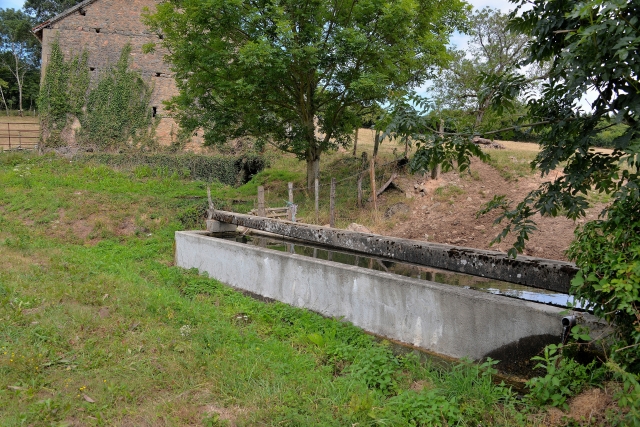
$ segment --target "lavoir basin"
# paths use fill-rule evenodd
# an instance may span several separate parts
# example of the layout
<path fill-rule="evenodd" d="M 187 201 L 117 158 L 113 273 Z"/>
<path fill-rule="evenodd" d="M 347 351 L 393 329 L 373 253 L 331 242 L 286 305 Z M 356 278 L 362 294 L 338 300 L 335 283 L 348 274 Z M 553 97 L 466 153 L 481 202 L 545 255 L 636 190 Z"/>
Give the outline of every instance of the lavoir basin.
<path fill-rule="evenodd" d="M 377 257 L 316 245 L 301 241 L 297 241 L 276 235 L 269 235 L 253 232 L 249 234 L 233 233 L 211 234 L 215 237 L 278 251 L 360 267 L 443 284 L 451 285 L 488 293 L 561 307 L 580 307 L 569 294 L 558 292 L 460 273 Z"/>
<path fill-rule="evenodd" d="M 593 316 L 566 309 L 567 296 L 504 282 L 412 264 L 320 245 L 268 236 L 236 236 L 225 238 L 214 237 L 203 231 L 178 231 L 176 235 L 176 266 L 193 268 L 237 289 L 350 322 L 374 334 L 445 356 L 478 360 L 488 356 L 501 355 L 502 361 L 516 353 L 522 357 L 534 356 L 545 344 L 559 342 L 562 331 L 562 318 L 570 314 L 578 315 L 579 321 L 592 325 L 600 324 Z"/>

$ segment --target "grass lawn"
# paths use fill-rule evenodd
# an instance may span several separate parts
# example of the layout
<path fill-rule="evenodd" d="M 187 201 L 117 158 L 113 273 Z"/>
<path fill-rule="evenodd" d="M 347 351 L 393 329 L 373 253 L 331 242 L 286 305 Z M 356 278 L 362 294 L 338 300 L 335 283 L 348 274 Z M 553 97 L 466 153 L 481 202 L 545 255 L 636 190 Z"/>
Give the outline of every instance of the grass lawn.
<path fill-rule="evenodd" d="M 206 184 L 172 177 L 135 177 L 135 173 L 119 172 L 103 166 L 76 163 L 60 158 L 0 153 L 0 414 L 1 426 L 231 426 L 462 425 L 530 425 L 533 421 L 519 411 L 531 411 L 507 388 L 491 382 L 491 363 L 481 366 L 464 363 L 445 369 L 413 353 L 394 355 L 388 343 L 380 342 L 349 324 L 279 303 L 259 302 L 218 282 L 173 266 L 173 233 L 201 221 L 194 213 L 203 205 Z M 240 198 L 242 190 L 214 185 L 214 194 Z"/>

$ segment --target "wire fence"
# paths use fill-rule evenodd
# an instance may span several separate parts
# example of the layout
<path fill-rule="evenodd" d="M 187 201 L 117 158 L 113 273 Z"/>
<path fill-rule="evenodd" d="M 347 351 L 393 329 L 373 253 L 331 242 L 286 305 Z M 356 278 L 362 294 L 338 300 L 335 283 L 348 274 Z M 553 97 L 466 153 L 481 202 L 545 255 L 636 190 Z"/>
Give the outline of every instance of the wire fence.
<path fill-rule="evenodd" d="M 312 188 L 303 187 L 294 187 L 294 183 L 288 182 L 288 199 L 274 201 L 268 194 L 271 190 L 281 195 L 282 190 L 268 189 L 259 186 L 255 207 L 250 213 L 260 216 L 275 218 L 284 218 L 295 221 L 300 208 L 314 215 L 307 215 L 307 221 L 312 220 L 318 223 L 327 223 L 334 228 L 338 213 L 363 208 L 372 202 L 371 208 L 377 210 L 376 201 L 378 196 L 392 184 L 398 173 L 406 164 L 406 159 L 400 158 L 381 164 L 373 165 L 365 160 L 359 165 L 355 165 L 357 172 L 338 178 L 332 178 L 316 179 Z M 266 199 L 270 200 L 269 206 Z"/>

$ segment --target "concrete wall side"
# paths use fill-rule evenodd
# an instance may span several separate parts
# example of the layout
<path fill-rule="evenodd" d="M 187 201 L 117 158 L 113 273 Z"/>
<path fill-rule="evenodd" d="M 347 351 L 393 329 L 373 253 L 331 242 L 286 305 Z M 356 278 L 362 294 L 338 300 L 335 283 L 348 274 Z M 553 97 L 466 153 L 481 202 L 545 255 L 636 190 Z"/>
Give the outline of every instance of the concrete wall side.
<path fill-rule="evenodd" d="M 387 337 L 451 357 L 479 359 L 494 350 L 527 337 L 546 334 L 559 335 L 563 309 L 405 277 L 274 251 L 210 237 L 200 232 L 176 232 L 176 265 L 185 268 L 193 268 L 233 287 L 278 300 L 294 306 L 306 308 L 331 317 L 341 317 L 370 332 Z"/>

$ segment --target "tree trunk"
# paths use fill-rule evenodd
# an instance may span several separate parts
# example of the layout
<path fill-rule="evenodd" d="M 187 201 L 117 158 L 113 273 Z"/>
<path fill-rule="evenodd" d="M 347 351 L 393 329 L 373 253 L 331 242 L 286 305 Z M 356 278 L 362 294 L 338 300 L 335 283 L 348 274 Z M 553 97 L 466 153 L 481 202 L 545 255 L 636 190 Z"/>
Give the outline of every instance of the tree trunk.
<path fill-rule="evenodd" d="M 0 93 L 2 100 L 3 103 L 5 107 L 6 111 L 6 115 L 8 116 L 10 115 L 8 106 L 5 99 L 4 94 L 2 87 L 0 87 Z"/>
<path fill-rule="evenodd" d="M 357 146 L 358 138 L 359 128 L 356 128 L 354 140 L 353 156 L 355 157 L 356 155 Z"/>
<path fill-rule="evenodd" d="M 14 51 L 14 55 L 16 66 L 16 70 L 15 75 L 17 83 L 19 95 L 19 114 L 21 118 L 23 116 L 22 111 L 23 110 L 22 105 L 22 93 L 23 79 L 21 79 L 20 72 L 20 68 L 19 59 L 16 53 Z"/>
<path fill-rule="evenodd" d="M 319 180 L 319 172 L 320 152 L 315 156 L 307 156 L 306 162 L 307 166 L 307 186 L 308 190 L 313 189 L 314 181 L 317 177 Z"/>

